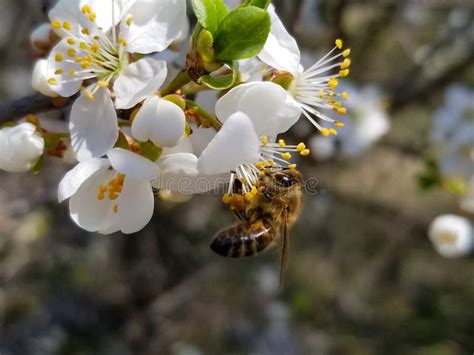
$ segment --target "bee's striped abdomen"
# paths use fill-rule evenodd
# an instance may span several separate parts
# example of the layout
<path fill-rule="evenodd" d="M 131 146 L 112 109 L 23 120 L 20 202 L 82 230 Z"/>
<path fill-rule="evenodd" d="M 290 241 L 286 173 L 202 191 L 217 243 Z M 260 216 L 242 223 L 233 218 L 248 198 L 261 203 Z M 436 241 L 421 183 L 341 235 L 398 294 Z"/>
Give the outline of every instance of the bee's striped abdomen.
<path fill-rule="evenodd" d="M 218 254 L 223 256 L 237 258 L 256 254 L 267 248 L 272 242 L 275 239 L 276 233 L 272 226 L 266 221 L 261 220 L 254 222 L 247 222 L 241 223 L 218 233 L 211 245 L 211 249 Z"/>

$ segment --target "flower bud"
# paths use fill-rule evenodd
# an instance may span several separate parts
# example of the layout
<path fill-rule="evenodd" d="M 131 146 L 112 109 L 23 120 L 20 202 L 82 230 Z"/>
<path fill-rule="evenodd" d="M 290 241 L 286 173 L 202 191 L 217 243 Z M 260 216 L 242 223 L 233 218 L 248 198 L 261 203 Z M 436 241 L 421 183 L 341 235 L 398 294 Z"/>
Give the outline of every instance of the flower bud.
<path fill-rule="evenodd" d="M 474 243 L 473 245 L 474 238 L 472 225 L 469 220 L 463 217 L 455 215 L 443 215 L 436 218 L 432 223 L 429 229 L 429 237 L 438 253 L 444 257 L 451 258 L 464 256 L 469 254 L 473 249 Z"/>
<path fill-rule="evenodd" d="M 22 123 L 17 126 L 0 130 L 0 169 L 10 172 L 25 172 L 31 170 L 35 165 L 43 153 L 44 149 L 44 140 L 36 131 L 36 127 L 30 123 Z"/>
<path fill-rule="evenodd" d="M 31 44 L 35 50 L 41 53 L 45 53 L 49 51 L 52 45 L 51 32 L 52 29 L 50 23 L 43 23 L 37 27 L 32 33 L 30 37 Z"/>
<path fill-rule="evenodd" d="M 36 62 L 33 70 L 32 81 L 32 85 L 33 89 L 46 96 L 53 97 L 57 97 L 58 95 L 52 88 L 48 82 L 47 69 L 47 60 L 41 59 Z"/>

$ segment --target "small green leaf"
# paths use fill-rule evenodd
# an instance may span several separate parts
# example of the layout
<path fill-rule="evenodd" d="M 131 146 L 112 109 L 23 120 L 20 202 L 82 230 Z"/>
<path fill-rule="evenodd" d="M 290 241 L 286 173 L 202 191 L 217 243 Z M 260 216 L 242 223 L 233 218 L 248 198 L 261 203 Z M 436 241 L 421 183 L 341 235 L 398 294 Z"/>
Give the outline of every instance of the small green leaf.
<path fill-rule="evenodd" d="M 130 147 L 127 139 L 125 135 L 120 131 L 119 133 L 119 137 L 114 147 L 117 148 L 121 148 L 127 150 L 129 150 Z"/>
<path fill-rule="evenodd" d="M 222 61 L 230 61 L 250 58 L 259 54 L 263 47 L 269 35 L 271 24 L 271 20 L 269 14 L 264 10 L 254 6 L 238 8 L 229 13 L 220 24 L 215 40 L 215 50 L 216 58 Z"/>
<path fill-rule="evenodd" d="M 151 142 L 149 141 L 150 142 L 141 143 L 140 146 L 140 155 L 154 162 L 161 156 L 163 149 L 159 147 L 158 147 Z"/>
<path fill-rule="evenodd" d="M 41 155 L 41 156 L 37 161 L 31 170 L 31 172 L 34 174 L 32 175 L 37 175 L 41 172 L 44 165 L 44 155 Z"/>
<path fill-rule="evenodd" d="M 267 9 L 270 3 L 270 0 L 246 0 L 242 3 L 241 7 L 252 6 L 254 6 L 263 9 Z"/>
<path fill-rule="evenodd" d="M 238 77 L 238 71 L 236 67 L 230 67 L 231 73 L 223 75 L 217 75 L 209 74 L 211 75 L 200 76 L 199 83 L 204 85 L 213 90 L 218 90 L 220 91 L 228 89 L 233 86 L 236 81 Z"/>
<path fill-rule="evenodd" d="M 222 20 L 224 19 L 228 12 L 228 10 L 223 0 L 192 0 L 194 11 L 199 22 L 204 28 L 208 30 L 213 34 L 215 34 Z"/>

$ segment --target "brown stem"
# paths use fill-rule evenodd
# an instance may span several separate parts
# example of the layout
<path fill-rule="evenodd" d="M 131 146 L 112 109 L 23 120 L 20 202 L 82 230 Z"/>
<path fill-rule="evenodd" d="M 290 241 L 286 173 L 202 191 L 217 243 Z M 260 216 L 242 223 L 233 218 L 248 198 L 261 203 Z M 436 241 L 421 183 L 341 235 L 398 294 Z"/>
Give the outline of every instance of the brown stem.
<path fill-rule="evenodd" d="M 41 113 L 58 107 L 54 103 L 54 99 L 38 94 L 34 94 L 16 100 L 0 102 L 0 122 L 5 122 L 12 121 L 20 119 L 29 114 Z"/>

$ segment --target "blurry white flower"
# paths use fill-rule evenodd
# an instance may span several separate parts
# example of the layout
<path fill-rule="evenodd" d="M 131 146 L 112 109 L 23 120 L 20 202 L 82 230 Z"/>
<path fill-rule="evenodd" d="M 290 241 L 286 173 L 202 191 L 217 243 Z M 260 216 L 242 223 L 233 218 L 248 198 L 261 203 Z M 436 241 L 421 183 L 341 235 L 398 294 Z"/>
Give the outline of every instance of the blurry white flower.
<path fill-rule="evenodd" d="M 33 89 L 46 96 L 55 97 L 59 96 L 53 89 L 48 82 L 47 71 L 47 60 L 41 59 L 35 62 L 33 71 L 32 80 L 32 85 Z"/>
<path fill-rule="evenodd" d="M 333 140 L 328 138 L 321 135 L 316 135 L 311 138 L 309 142 L 309 146 L 311 150 L 311 154 L 314 159 L 318 161 L 325 161 L 333 157 L 336 152 L 336 142 Z"/>
<path fill-rule="evenodd" d="M 263 62 L 278 70 L 288 72 L 294 77 L 288 89 L 289 93 L 300 110 L 296 118 L 297 120 L 301 113 L 324 135 L 336 134 L 336 127 L 344 127 L 342 123 L 329 117 L 322 113 L 322 109 L 333 110 L 341 114 L 345 114 L 346 110 L 343 106 L 342 101 L 337 98 L 347 98 L 347 93 L 338 94 L 335 90 L 339 82 L 338 78 L 349 76 L 351 61 L 348 57 L 350 53 L 350 48 L 333 55 L 337 50 L 342 50 L 343 42 L 338 39 L 333 49 L 309 68 L 304 70 L 301 64 L 301 54 L 296 40 L 290 35 L 277 15 L 273 6 L 271 4 L 268 9 L 272 20 L 271 32 L 264 47 L 259 56 Z M 334 128 L 325 128 L 318 123 L 315 118 L 331 123 Z M 295 117 L 290 117 L 289 121 L 295 121 Z M 334 74 L 329 73 L 333 70 L 339 70 Z"/>
<path fill-rule="evenodd" d="M 36 27 L 33 31 L 30 37 L 30 41 L 34 49 L 41 52 L 48 50 L 52 44 L 51 38 L 52 28 L 49 23 L 43 23 Z"/>
<path fill-rule="evenodd" d="M 0 130 L 0 169 L 6 171 L 15 173 L 20 172 L 25 172 L 31 170 L 35 165 L 43 153 L 44 149 L 44 139 L 38 134 L 35 126 L 30 123 L 22 123 L 14 127 L 6 128 Z"/>
<path fill-rule="evenodd" d="M 58 196 L 60 203 L 69 198 L 70 214 L 75 223 L 82 228 L 90 232 L 98 232 L 104 234 L 109 234 L 119 231 L 129 234 L 137 232 L 145 227 L 152 217 L 154 208 L 154 196 L 151 184 L 152 180 L 156 179 L 159 173 L 159 167 L 154 163 L 132 152 L 120 148 L 116 148 L 108 152 L 108 159 L 93 158 L 80 163 L 65 176 L 59 185 Z"/>
<path fill-rule="evenodd" d="M 63 38 L 53 50 L 48 59 L 48 72 L 49 82 L 58 94 L 68 97 L 76 93 L 81 87 L 83 80 L 96 78 L 98 82 L 86 90 L 87 97 L 92 100 L 96 91 L 101 87 L 108 87 L 112 82 L 116 98 L 116 108 L 127 110 L 155 92 L 162 85 L 166 78 L 166 63 L 147 58 L 129 64 L 131 52 L 144 54 L 163 51 L 177 38 L 181 36 L 187 24 L 185 0 L 159 0 L 151 2 L 144 0 L 106 0 L 93 2 L 89 5 L 80 0 L 60 0 L 50 13 L 51 25 L 58 35 Z"/>
<path fill-rule="evenodd" d="M 183 135 L 185 130 L 186 118 L 183 110 L 176 104 L 156 96 L 152 96 L 144 101 L 143 105 L 138 112 L 131 127 L 133 136 L 140 141 L 145 142 L 149 140 L 159 147 L 170 147 L 175 146 Z"/>
<path fill-rule="evenodd" d="M 359 155 L 365 152 L 388 132 L 391 126 L 390 120 L 386 109 L 383 104 L 382 94 L 376 87 L 372 86 L 364 88 L 354 89 L 350 86 L 345 85 L 351 94 L 346 103 L 348 114 L 348 118 L 345 129 L 340 131 L 338 135 L 338 139 L 341 143 L 341 149 L 345 154 L 352 155 Z"/>
<path fill-rule="evenodd" d="M 443 215 L 436 218 L 432 223 L 429 229 L 429 237 L 438 253 L 444 257 L 451 258 L 465 256 L 472 252 L 474 239 L 472 223 L 469 220 L 463 217 L 454 215 Z"/>

